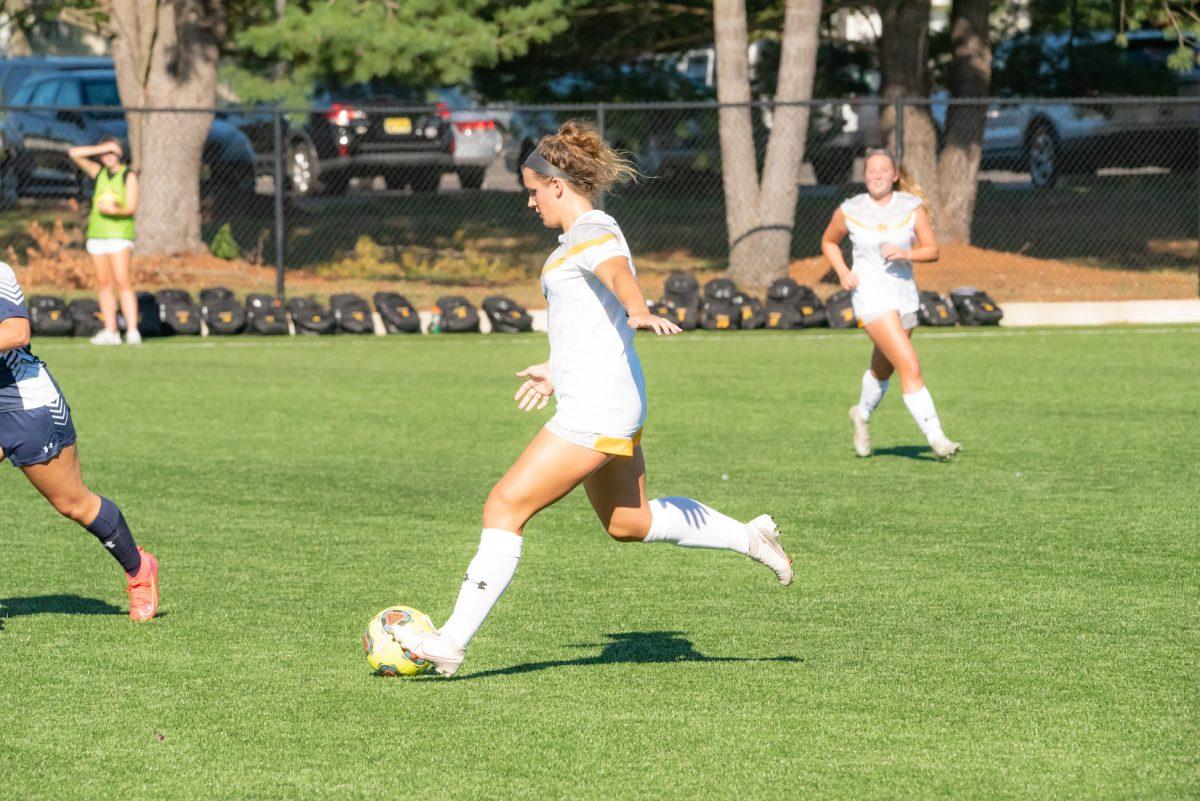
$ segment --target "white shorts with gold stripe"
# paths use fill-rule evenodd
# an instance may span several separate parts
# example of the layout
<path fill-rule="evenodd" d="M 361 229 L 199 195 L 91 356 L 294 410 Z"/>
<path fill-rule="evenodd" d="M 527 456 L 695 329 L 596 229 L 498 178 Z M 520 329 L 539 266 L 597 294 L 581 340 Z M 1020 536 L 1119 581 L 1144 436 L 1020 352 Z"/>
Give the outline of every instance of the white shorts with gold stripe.
<path fill-rule="evenodd" d="M 640 445 L 643 430 L 638 430 L 629 436 L 616 436 L 586 432 L 581 432 L 566 428 L 553 419 L 544 426 L 550 432 L 567 441 L 595 451 L 612 455 L 621 458 L 632 458 L 636 447 Z"/>

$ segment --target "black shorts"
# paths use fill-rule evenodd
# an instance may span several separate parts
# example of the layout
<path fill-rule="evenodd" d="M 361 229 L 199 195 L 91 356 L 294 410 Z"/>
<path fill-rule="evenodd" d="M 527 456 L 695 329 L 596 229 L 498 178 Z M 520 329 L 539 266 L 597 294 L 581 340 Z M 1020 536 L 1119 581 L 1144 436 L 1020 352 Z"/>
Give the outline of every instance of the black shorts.
<path fill-rule="evenodd" d="M 56 457 L 66 448 L 74 444 L 76 440 L 76 432 L 72 421 L 70 409 L 64 397 L 60 394 L 56 400 L 49 405 L 34 409 L 0 412 L 0 450 L 15 466 L 20 467 L 48 462 Z"/>

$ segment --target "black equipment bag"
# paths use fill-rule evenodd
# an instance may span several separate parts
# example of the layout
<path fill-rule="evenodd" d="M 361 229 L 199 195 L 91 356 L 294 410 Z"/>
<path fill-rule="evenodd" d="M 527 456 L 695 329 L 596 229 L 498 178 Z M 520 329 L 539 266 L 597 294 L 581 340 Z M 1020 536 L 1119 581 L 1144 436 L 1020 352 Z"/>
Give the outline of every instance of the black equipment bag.
<path fill-rule="evenodd" d="M 290 333 L 286 313 L 282 300 L 274 296 L 263 294 L 251 294 L 246 297 L 245 310 L 247 331 L 254 334 L 265 335 L 286 335 Z"/>
<path fill-rule="evenodd" d="M 729 301 L 740 292 L 733 280 L 726 278 L 715 278 L 708 281 L 704 287 L 704 299 L 710 301 L 718 300 L 723 301 Z"/>
<path fill-rule="evenodd" d="M 213 287 L 200 290 L 200 311 L 210 335 L 234 335 L 242 333 L 246 326 L 246 315 L 245 306 L 237 300 L 233 292 L 225 287 Z"/>
<path fill-rule="evenodd" d="M 353 334 L 373 334 L 375 329 L 370 305 L 361 297 L 352 293 L 334 294 L 330 300 L 330 305 L 338 330 Z"/>
<path fill-rule="evenodd" d="M 164 336 L 166 332 L 161 317 L 159 304 L 154 294 L 146 291 L 139 291 L 137 295 L 138 317 L 137 326 L 139 334 L 144 338 L 150 338 Z M 123 315 L 118 314 L 119 328 L 127 331 L 128 325 Z"/>
<path fill-rule="evenodd" d="M 290 298 L 285 306 L 292 320 L 297 334 L 320 335 L 334 334 L 337 326 L 334 316 L 314 299 L 302 298 Z"/>
<path fill-rule="evenodd" d="M 827 312 L 824 304 L 813 290 L 805 285 L 799 285 L 796 297 L 796 305 L 800 315 L 800 327 L 806 328 L 823 326 L 827 324 Z"/>
<path fill-rule="evenodd" d="M 201 334 L 201 312 L 188 292 L 178 289 L 166 289 L 155 293 L 163 335 L 182 335 L 195 336 Z"/>
<path fill-rule="evenodd" d="M 491 324 L 493 333 L 518 333 L 532 331 L 532 319 L 525 309 L 511 299 L 500 296 L 489 296 L 482 302 L 482 307 Z"/>
<path fill-rule="evenodd" d="M 448 333 L 455 333 L 478 332 L 480 325 L 478 313 L 466 298 L 459 296 L 448 296 L 437 299 L 435 306 L 435 312 L 441 312 L 440 331 Z"/>
<path fill-rule="evenodd" d="M 801 327 L 802 319 L 797 302 L 800 285 L 788 276 L 775 280 L 768 289 L 765 310 L 765 327 L 769 329 L 795 329 Z"/>
<path fill-rule="evenodd" d="M 682 330 L 694 330 L 699 323 L 700 299 L 698 283 L 693 276 L 682 273 L 676 273 L 669 276 L 664 285 L 664 296 L 660 302 L 667 307 L 668 313 L 664 316 L 676 323 Z"/>
<path fill-rule="evenodd" d="M 82 298 L 71 301 L 67 307 L 67 313 L 73 324 L 73 331 L 75 336 L 91 337 L 104 328 L 104 324 L 98 302 L 90 298 Z"/>
<path fill-rule="evenodd" d="M 991 325 L 998 325 L 1003 315 L 1002 311 L 993 299 L 984 292 L 971 287 L 962 287 L 951 291 L 950 299 L 958 313 L 961 324 L 970 326 Z"/>
<path fill-rule="evenodd" d="M 845 290 L 840 290 L 826 300 L 825 306 L 827 315 L 828 324 L 830 328 L 842 329 L 855 327 L 859 324 L 853 308 L 851 291 Z"/>
<path fill-rule="evenodd" d="M 740 329 L 747 330 L 762 328 L 765 324 L 766 314 L 762 302 L 756 298 L 739 292 L 731 299 L 738 311 Z"/>
<path fill-rule="evenodd" d="M 373 296 L 374 303 L 383 321 L 385 329 L 389 334 L 402 333 L 420 333 L 420 322 L 419 315 L 406 298 L 398 293 L 380 291 Z"/>
<path fill-rule="evenodd" d="M 68 336 L 73 333 L 75 326 L 74 321 L 68 311 L 68 306 L 63 299 L 51 296 L 35 295 L 27 298 L 27 305 L 30 316 L 30 324 L 32 333 L 37 336 Z"/>
<path fill-rule="evenodd" d="M 920 291 L 918 315 L 921 324 L 931 326 L 954 326 L 958 321 L 958 316 L 954 306 L 938 293 L 931 291 Z"/>
<path fill-rule="evenodd" d="M 739 327 L 740 317 L 740 309 L 729 299 L 710 300 L 706 299 L 703 304 L 700 314 L 700 325 L 707 330 L 735 330 Z"/>

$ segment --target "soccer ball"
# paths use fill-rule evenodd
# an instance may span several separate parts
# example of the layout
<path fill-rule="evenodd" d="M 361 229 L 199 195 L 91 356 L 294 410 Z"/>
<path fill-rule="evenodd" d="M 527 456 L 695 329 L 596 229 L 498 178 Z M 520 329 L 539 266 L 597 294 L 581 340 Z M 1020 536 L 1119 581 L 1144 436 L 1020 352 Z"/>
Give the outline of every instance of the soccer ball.
<path fill-rule="evenodd" d="M 414 676 L 425 672 L 430 666 L 428 662 L 417 658 L 403 648 L 393 632 L 402 627 L 413 627 L 420 631 L 435 631 L 434 626 L 428 616 L 416 609 L 404 606 L 395 606 L 381 610 L 370 619 L 363 637 L 363 645 L 367 661 L 375 674 L 382 676 Z"/>

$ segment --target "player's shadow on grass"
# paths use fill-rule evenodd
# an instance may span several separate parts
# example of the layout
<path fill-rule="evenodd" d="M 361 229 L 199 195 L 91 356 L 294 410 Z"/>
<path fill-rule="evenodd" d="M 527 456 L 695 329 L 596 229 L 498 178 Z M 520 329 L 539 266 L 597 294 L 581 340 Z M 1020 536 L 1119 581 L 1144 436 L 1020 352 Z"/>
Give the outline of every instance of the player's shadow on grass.
<path fill-rule="evenodd" d="M 67 594 L 56 594 L 24 597 L 0 598 L 0 631 L 4 630 L 4 621 L 9 618 L 31 615 L 45 614 L 94 615 L 122 615 L 126 612 L 102 600 Z"/>
<path fill-rule="evenodd" d="M 707 656 L 696 650 L 692 642 L 677 631 L 658 631 L 654 632 L 629 632 L 608 634 L 609 642 L 575 646 L 583 648 L 601 647 L 600 653 L 593 656 L 567 660 L 556 660 L 527 663 L 469 674 L 455 680 L 463 680 L 520 674 L 554 668 L 565 667 L 618 664 L 653 664 L 683 662 L 703 662 L 707 663 L 728 662 L 773 662 L 798 663 L 804 660 L 793 656 L 759 657 L 717 657 Z"/>
<path fill-rule="evenodd" d="M 878 456 L 896 456 L 921 461 L 938 461 L 929 446 L 919 446 L 909 445 L 907 446 L 897 446 L 889 448 L 873 449 L 873 455 Z"/>

